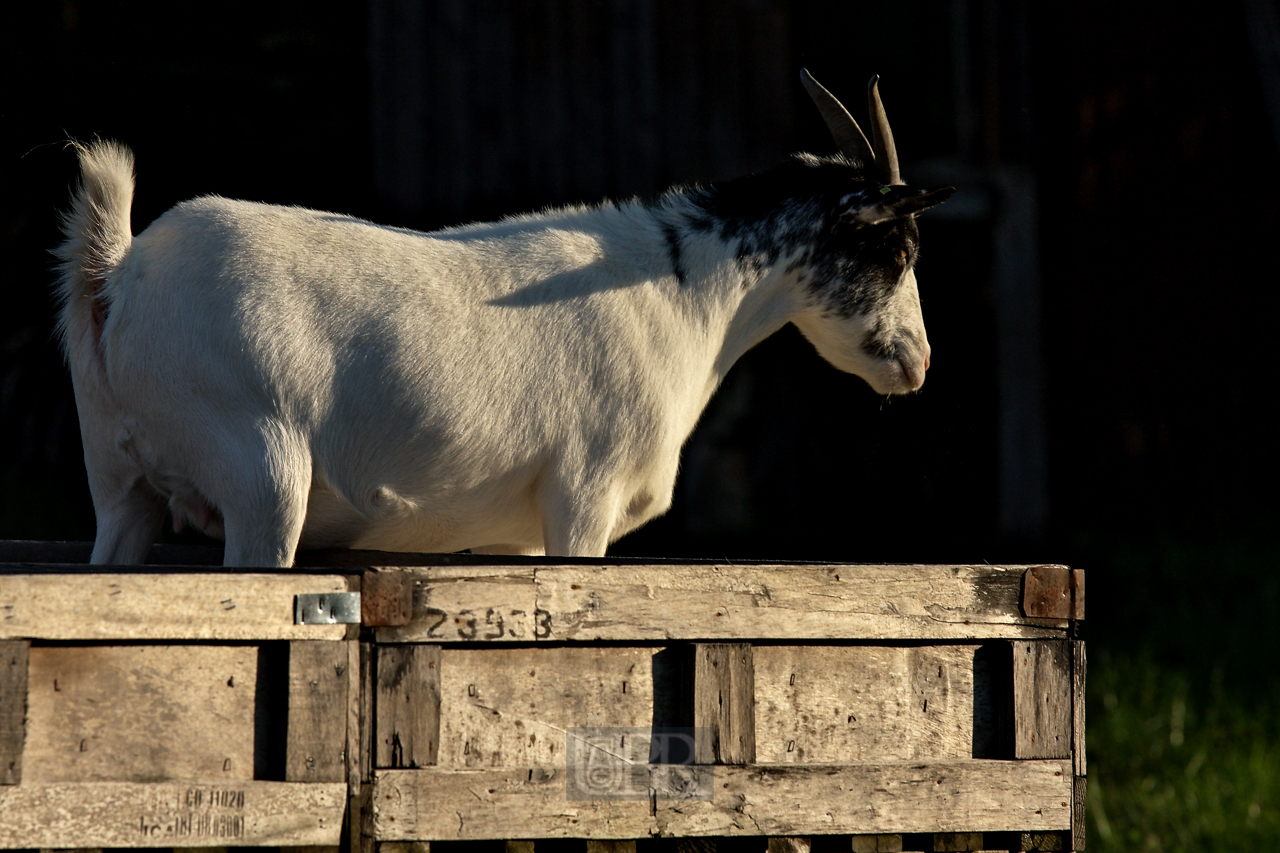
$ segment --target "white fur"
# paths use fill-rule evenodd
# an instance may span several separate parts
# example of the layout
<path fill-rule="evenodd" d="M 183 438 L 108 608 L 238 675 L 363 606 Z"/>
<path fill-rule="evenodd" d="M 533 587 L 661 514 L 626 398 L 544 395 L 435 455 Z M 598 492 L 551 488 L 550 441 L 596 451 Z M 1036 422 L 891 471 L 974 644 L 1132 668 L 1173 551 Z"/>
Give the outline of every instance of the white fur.
<path fill-rule="evenodd" d="M 140 563 L 169 506 L 176 521 L 225 535 L 228 566 L 289 566 L 299 545 L 447 552 L 465 549 L 592 556 L 670 506 L 680 450 L 716 387 L 740 355 L 788 322 L 795 322 L 833 365 L 861 375 L 880 393 L 910 392 L 921 385 L 929 353 L 913 275 L 878 316 L 908 342 L 893 360 L 876 360 L 859 349 L 872 318 L 838 319 L 818 301 L 785 256 L 746 282 L 730 243 L 707 231 L 688 237 L 680 255 L 686 282 L 676 282 L 662 226 L 652 207 L 632 203 L 595 209 L 574 208 L 425 234 L 322 212 L 206 197 L 179 204 L 135 238 L 128 236 L 133 159 L 119 146 L 101 143 L 80 150 L 85 181 L 65 226 L 62 329 L 75 388 L 98 527 L 92 563 Z M 98 329 L 91 307 L 100 299 L 106 321 Z M 677 193 L 666 204 L 677 212 L 683 202 Z"/>

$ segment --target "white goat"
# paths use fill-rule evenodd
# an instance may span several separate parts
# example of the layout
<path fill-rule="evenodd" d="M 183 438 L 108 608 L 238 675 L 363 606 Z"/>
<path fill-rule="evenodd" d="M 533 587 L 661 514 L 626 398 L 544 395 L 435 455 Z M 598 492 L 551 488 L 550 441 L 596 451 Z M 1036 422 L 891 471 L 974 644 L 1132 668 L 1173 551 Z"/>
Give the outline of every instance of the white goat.
<path fill-rule="evenodd" d="M 912 266 L 918 237 L 913 214 L 946 200 L 952 190 L 905 187 L 874 77 L 869 88 L 874 146 L 833 96 L 801 72 L 842 151 L 832 158 L 800 154 L 772 172 L 706 187 L 678 188 L 650 201 L 562 209 L 429 233 L 387 227 L 324 212 L 205 196 L 179 204 L 134 238 L 129 227 L 134 165 L 127 149 L 106 141 L 78 147 L 83 179 L 63 226 L 60 329 L 75 388 L 97 528 L 93 564 L 142 562 L 169 508 L 175 520 L 225 538 L 228 566 L 290 566 L 298 546 L 602 556 L 609 543 L 669 508 L 682 447 L 716 387 L 743 352 L 793 321 L 832 365 L 865 378 L 879 394 L 905 393 L 921 387 L 930 358 Z"/>

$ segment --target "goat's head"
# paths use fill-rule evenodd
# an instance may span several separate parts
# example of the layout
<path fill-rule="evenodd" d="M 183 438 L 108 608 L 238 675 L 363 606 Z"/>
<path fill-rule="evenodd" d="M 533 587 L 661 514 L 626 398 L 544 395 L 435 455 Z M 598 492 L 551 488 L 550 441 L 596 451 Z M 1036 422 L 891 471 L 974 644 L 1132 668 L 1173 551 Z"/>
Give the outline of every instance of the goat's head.
<path fill-rule="evenodd" d="M 807 254 L 795 264 L 806 290 L 807 308 L 794 321 L 829 363 L 864 378 L 876 392 L 886 394 L 915 391 L 923 384 L 930 356 L 913 266 L 918 252 L 917 213 L 947 200 L 955 189 L 948 187 L 925 189 L 908 186 L 901 180 L 893 138 L 878 91 L 878 77 L 872 77 L 867 90 L 873 129 L 871 144 L 840 102 L 803 70 L 803 83 L 820 110 L 841 150 L 834 158 L 798 157 L 796 163 L 823 174 L 823 223 Z"/>

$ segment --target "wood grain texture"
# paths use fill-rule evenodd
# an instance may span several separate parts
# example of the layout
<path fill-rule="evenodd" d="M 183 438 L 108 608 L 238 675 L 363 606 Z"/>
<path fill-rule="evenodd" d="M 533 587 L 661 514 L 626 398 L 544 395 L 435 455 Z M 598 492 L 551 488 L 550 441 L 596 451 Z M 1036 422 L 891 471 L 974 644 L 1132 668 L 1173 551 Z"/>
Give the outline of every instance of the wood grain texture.
<path fill-rule="evenodd" d="M 1018 834 L 1019 842 L 1019 850 L 1029 853 L 1049 853 L 1053 851 L 1065 851 L 1075 849 L 1069 846 L 1069 833 L 1057 832 L 1023 832 Z"/>
<path fill-rule="evenodd" d="M 1013 680 L 1014 758 L 1070 758 L 1072 753 L 1072 680 L 1070 650 L 1066 640 L 1034 640 L 1013 642 Z"/>
<path fill-rule="evenodd" d="M 978 645 L 928 645 L 912 647 L 856 646 L 758 646 L 755 651 L 756 740 L 759 762 L 791 764 L 865 762 L 911 759 L 931 760 L 973 757 L 974 734 L 974 660 Z"/>
<path fill-rule="evenodd" d="M 286 845 L 337 845 L 340 837 L 346 801 L 346 787 L 340 783 L 315 784 L 245 781 L 228 784 L 219 779 L 211 782 L 157 783 L 102 782 L 37 784 L 0 787 L 0 848 L 145 847 L 198 847 Z"/>
<path fill-rule="evenodd" d="M 657 650 L 649 648 L 527 647 L 487 649 L 444 648 L 441 660 L 439 765 L 444 768 L 463 768 L 565 766 L 567 738 L 574 727 L 636 727 L 635 738 L 647 738 L 654 714 L 653 658 Z M 624 747 L 648 760 L 648 744 L 628 742 Z"/>
<path fill-rule="evenodd" d="M 563 771 L 531 768 L 467 771 L 436 769 L 378 772 L 374 784 L 373 834 L 380 840 L 588 837 L 600 839 L 742 835 L 777 836 L 961 831 L 1064 830 L 1070 827 L 1072 783 L 1070 761 L 972 761 L 835 766 L 715 766 L 711 801 L 649 799 L 567 800 Z"/>
<path fill-rule="evenodd" d="M 537 570 L 538 608 L 550 614 L 550 638 L 563 640 L 770 639 L 855 639 L 1008 637 L 1058 635 L 1021 615 L 1018 596 L 1022 569 L 981 566 L 754 565 L 750 566 L 670 566 L 552 567 Z"/>
<path fill-rule="evenodd" d="M 379 769 L 427 767 L 436 764 L 439 747 L 441 701 L 440 696 L 441 648 L 437 645 L 413 644 L 381 646 L 377 648 L 376 707 L 376 736 L 374 766 Z"/>
<path fill-rule="evenodd" d="M 35 647 L 30 650 L 27 734 L 23 783 L 208 779 L 228 784 L 253 779 L 254 714 L 257 649 L 249 646 L 92 646 L 88 647 Z"/>
<path fill-rule="evenodd" d="M 20 640 L 0 641 L 0 785 L 13 785 L 21 783 L 27 707 L 29 642 Z"/>
<path fill-rule="evenodd" d="M 347 643 L 315 640 L 291 641 L 289 648 L 289 708 L 285 779 L 290 782 L 345 782 L 347 778 L 346 753 L 348 706 L 348 678 L 349 651 Z"/>
<path fill-rule="evenodd" d="M 1086 808 L 1087 778 L 1082 776 L 1075 776 L 1073 787 L 1073 800 L 1071 833 L 1072 849 L 1078 851 L 1084 850 L 1086 843 Z"/>
<path fill-rule="evenodd" d="M 851 840 L 851 853 L 902 853 L 904 848 L 902 834 L 869 834 L 867 835 L 852 835 Z"/>
<path fill-rule="evenodd" d="M 627 564 L 554 566 L 450 566 L 410 569 L 416 579 L 413 622 L 403 627 L 377 629 L 381 642 L 497 642 L 622 640 L 859 639 L 935 639 L 1064 637 L 1066 621 L 1028 618 L 1021 614 L 1021 579 L 1025 567 L 953 566 L 758 565 Z"/>
<path fill-rule="evenodd" d="M 1072 723 L 1074 770 L 1076 776 L 1087 776 L 1086 723 L 1086 678 L 1087 664 L 1085 644 L 1083 641 L 1071 641 L 1072 667 Z"/>
<path fill-rule="evenodd" d="M 694 646 L 693 724 L 695 731 L 694 762 L 698 764 L 749 764 L 756 762 L 755 693 L 753 650 L 750 644 L 700 644 Z"/>
<path fill-rule="evenodd" d="M 0 575 L 0 637 L 58 640 L 208 640 L 341 639 L 347 634 L 345 625 L 294 625 L 294 598 L 296 594 L 346 591 L 348 581 L 342 576 L 316 575 L 206 574 L 175 573 L 171 574 L 74 574 Z"/>
<path fill-rule="evenodd" d="M 524 642 L 535 640 L 544 630 L 537 625 L 535 569 L 530 567 L 442 566 L 438 567 L 410 569 L 413 579 L 413 615 L 409 625 L 378 628 L 376 634 L 379 643 Z"/>

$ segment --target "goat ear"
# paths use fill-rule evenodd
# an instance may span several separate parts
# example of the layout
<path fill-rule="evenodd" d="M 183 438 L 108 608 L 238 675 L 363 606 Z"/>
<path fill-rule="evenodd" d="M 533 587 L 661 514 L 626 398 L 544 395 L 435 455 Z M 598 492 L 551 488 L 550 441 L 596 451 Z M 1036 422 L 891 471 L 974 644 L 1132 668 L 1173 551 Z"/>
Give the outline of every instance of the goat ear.
<path fill-rule="evenodd" d="M 875 225 L 916 214 L 945 202 L 954 193 L 955 188 L 950 186 L 925 189 L 897 185 L 875 188 L 868 191 L 873 197 L 859 206 L 844 213 L 842 219 L 864 225 Z"/>

